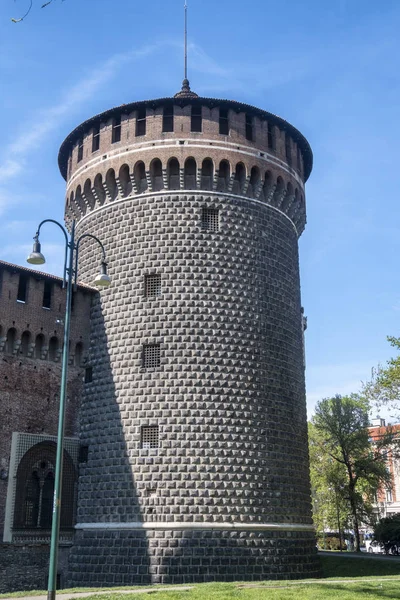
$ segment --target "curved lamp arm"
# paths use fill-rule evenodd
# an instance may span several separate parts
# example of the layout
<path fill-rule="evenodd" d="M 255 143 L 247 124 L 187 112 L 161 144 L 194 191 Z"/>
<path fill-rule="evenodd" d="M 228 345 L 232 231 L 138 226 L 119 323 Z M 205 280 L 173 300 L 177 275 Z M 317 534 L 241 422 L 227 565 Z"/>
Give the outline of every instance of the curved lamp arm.
<path fill-rule="evenodd" d="M 107 265 L 106 260 L 105 249 L 101 241 L 95 236 L 91 234 L 82 234 L 78 239 L 76 244 L 75 259 L 74 278 L 75 276 L 74 284 L 75 288 L 77 285 L 77 281 L 78 259 L 80 242 L 85 238 L 90 238 L 95 240 L 99 245 L 102 251 L 102 258 L 101 265 Z"/>
<path fill-rule="evenodd" d="M 36 233 L 33 239 L 34 239 L 36 243 L 39 241 L 40 230 L 43 224 L 50 222 L 56 224 L 62 231 L 64 235 L 65 239 L 64 267 L 63 272 L 63 287 L 65 287 L 66 281 L 67 263 L 67 259 L 68 249 L 70 246 L 72 250 L 73 243 L 69 242 L 67 233 L 65 229 L 58 221 L 51 219 L 44 219 L 39 225 Z M 72 273 L 69 273 L 69 276 L 72 277 Z"/>

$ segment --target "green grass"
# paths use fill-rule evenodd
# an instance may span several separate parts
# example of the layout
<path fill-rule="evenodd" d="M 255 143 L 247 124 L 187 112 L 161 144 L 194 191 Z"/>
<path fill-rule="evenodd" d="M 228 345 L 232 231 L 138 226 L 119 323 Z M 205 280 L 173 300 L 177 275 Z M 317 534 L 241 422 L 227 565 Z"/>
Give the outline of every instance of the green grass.
<path fill-rule="evenodd" d="M 266 600 L 353 600 L 400 599 L 400 562 L 337 556 L 321 556 L 323 579 L 300 581 L 270 581 L 246 583 L 242 582 L 226 583 L 194 584 L 190 590 L 166 591 L 158 586 L 153 586 L 150 593 L 140 593 L 141 588 L 136 586 L 128 588 L 111 588 L 101 595 L 97 593 L 101 588 L 79 588 L 67 590 L 58 593 L 58 598 L 62 600 L 62 593 L 75 591 L 94 592 L 89 598 L 99 600 Z M 32 592 L 19 592 L 12 594 L 1 594 L 0 598 L 30 596 L 47 593 L 36 591 Z M 122 590 L 137 590 L 139 593 L 121 593 Z"/>
<path fill-rule="evenodd" d="M 400 562 L 396 561 L 374 559 L 370 559 L 335 556 L 320 556 L 324 578 L 349 578 L 369 577 L 374 576 L 379 577 L 400 575 Z"/>

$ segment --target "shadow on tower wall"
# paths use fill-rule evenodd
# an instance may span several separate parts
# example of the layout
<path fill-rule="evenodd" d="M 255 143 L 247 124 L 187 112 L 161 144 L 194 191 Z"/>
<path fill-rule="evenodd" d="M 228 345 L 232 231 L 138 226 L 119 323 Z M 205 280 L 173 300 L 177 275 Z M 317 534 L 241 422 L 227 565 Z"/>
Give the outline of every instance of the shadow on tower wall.
<path fill-rule="evenodd" d="M 123 369 L 118 361 L 112 368 L 108 348 L 108 341 L 99 295 L 93 301 L 91 322 L 92 326 L 88 366 L 92 366 L 92 381 L 85 384 L 80 413 L 80 440 L 83 447 L 87 447 L 87 461 L 80 466 L 78 494 L 77 527 L 74 545 L 71 551 L 69 563 L 68 586 L 107 586 L 141 584 L 150 583 L 148 544 L 145 530 L 128 528 L 130 523 L 139 523 L 143 521 L 133 470 L 133 459 L 128 449 L 126 437 L 136 430 L 135 417 L 122 420 L 122 413 L 126 416 L 126 398 L 122 398 L 121 390 L 125 389 Z"/>

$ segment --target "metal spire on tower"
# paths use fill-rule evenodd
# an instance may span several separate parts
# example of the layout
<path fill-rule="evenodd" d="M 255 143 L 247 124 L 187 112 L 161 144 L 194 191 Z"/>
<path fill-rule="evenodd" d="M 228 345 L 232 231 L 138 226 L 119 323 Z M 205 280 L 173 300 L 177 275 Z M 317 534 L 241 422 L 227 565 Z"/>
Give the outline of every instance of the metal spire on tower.
<path fill-rule="evenodd" d="M 187 79 L 187 1 L 185 0 L 184 9 L 184 20 L 185 24 L 184 29 L 184 79 Z"/>
<path fill-rule="evenodd" d="M 188 8 L 187 4 L 187 0 L 185 0 L 184 3 L 184 77 L 181 91 L 176 94 L 175 93 L 175 97 L 192 97 L 194 98 L 199 96 L 190 90 L 189 80 L 187 79 L 188 73 L 188 60 L 187 29 L 187 10 Z"/>

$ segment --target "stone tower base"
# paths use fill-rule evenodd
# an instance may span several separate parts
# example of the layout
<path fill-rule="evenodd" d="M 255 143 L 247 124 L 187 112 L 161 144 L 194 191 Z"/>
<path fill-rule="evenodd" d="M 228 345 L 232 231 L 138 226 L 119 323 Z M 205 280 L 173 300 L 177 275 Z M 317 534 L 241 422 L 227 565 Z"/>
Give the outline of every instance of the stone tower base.
<path fill-rule="evenodd" d="M 115 586 L 156 583 L 173 584 L 217 581 L 298 579 L 320 576 L 320 567 L 316 551 L 314 532 L 302 532 L 227 530 L 132 530 L 104 531 L 80 531 L 77 535 L 76 543 L 71 552 L 68 586 Z"/>

